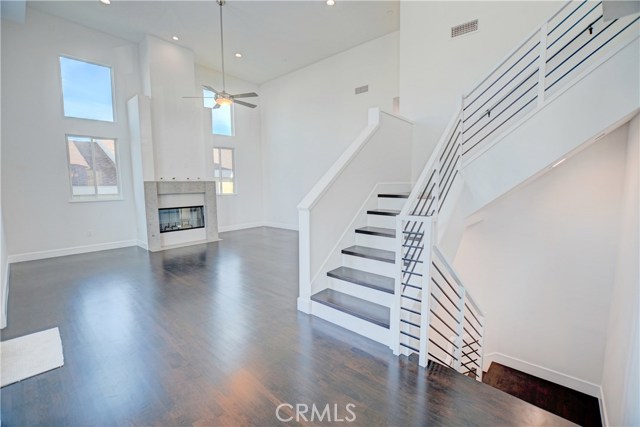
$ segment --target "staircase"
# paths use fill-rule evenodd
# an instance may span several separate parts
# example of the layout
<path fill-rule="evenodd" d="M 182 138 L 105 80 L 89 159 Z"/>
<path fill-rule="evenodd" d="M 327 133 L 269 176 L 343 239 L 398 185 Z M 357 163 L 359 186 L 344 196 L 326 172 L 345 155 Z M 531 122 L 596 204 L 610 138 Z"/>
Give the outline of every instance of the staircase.
<path fill-rule="evenodd" d="M 313 314 L 375 340 L 388 345 L 390 337 L 391 309 L 394 302 L 395 281 L 396 243 L 396 217 L 400 212 L 409 196 L 409 192 L 378 193 L 376 208 L 366 209 L 366 224 L 352 230 L 355 244 L 341 249 L 341 265 L 326 272 L 328 283 L 327 288 L 311 296 Z"/>
<path fill-rule="evenodd" d="M 431 360 L 481 380 L 483 364 L 484 320 L 482 310 L 469 294 L 442 248 L 444 233 L 461 235 L 464 221 L 454 219 L 464 218 L 598 138 L 603 133 L 637 113 L 640 107 L 639 86 L 640 18 L 637 14 L 609 21 L 604 21 L 602 3 L 584 2 L 568 3 L 536 29 L 472 89 L 461 97 L 461 102 L 417 181 L 410 187 L 412 191 L 375 192 L 379 185 L 389 179 L 388 174 L 376 180 L 373 172 L 378 166 L 364 164 L 389 154 L 380 146 L 377 152 L 362 153 L 366 138 L 355 143 L 300 206 L 300 290 L 298 308 L 389 346 L 396 355 L 418 353 L 420 366 L 425 366 Z M 329 201 L 353 199 L 345 177 L 356 180 L 362 175 L 369 179 L 369 188 L 374 187 L 376 206 L 371 196 L 358 208 L 344 213 L 354 217 L 333 248 L 323 241 L 325 231 L 337 235 L 335 221 L 323 220 L 322 216 L 337 209 Z M 402 181 L 403 164 L 401 159 L 394 167 L 385 168 L 379 173 L 394 174 L 392 181 Z M 403 133 L 389 139 L 402 148 L 407 134 Z M 390 128 L 381 123 L 379 136 Z M 324 203 L 323 211 L 313 207 Z"/>

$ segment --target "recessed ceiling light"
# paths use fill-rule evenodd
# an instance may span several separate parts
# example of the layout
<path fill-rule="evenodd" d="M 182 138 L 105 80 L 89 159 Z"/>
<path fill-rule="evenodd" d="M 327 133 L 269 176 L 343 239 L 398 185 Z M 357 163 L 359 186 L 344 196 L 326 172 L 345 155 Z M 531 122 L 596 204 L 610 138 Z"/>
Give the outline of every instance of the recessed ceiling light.
<path fill-rule="evenodd" d="M 102 4 L 109 5 L 111 4 L 111 1 L 109 0 L 99 0 Z"/>
<path fill-rule="evenodd" d="M 553 167 L 551 168 L 554 168 L 558 166 L 567 160 L 565 159 L 567 158 L 564 158 L 560 160 L 551 166 Z"/>
<path fill-rule="evenodd" d="M 326 0 L 326 4 L 329 6 L 331 6 L 335 5 L 335 0 Z"/>
<path fill-rule="evenodd" d="M 177 36 L 172 36 L 172 38 L 174 41 L 178 41 L 179 39 L 179 37 Z"/>
<path fill-rule="evenodd" d="M 242 58 L 243 55 L 240 53 L 235 53 L 235 57 L 238 58 Z"/>

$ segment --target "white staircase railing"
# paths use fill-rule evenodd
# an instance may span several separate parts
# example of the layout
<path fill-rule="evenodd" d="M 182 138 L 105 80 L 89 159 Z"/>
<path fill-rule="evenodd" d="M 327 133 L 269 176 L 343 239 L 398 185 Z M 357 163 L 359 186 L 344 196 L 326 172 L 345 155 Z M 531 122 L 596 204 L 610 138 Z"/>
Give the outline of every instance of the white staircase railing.
<path fill-rule="evenodd" d="M 424 367 L 430 359 L 463 373 L 481 380 L 484 330 L 484 315 L 471 297 L 449 262 L 438 248 L 437 221 L 446 221 L 447 209 L 442 209 L 455 201 L 453 188 L 463 182 L 462 165 L 490 147 L 500 135 L 532 114 L 597 62 L 623 48 L 639 36 L 638 14 L 609 21 L 604 20 L 602 2 L 583 1 L 568 3 L 533 32 L 473 88 L 462 96 L 461 105 L 454 114 L 416 183 L 403 210 L 397 217 L 396 230 L 397 263 L 395 302 L 391 312 L 392 347 L 395 354 L 419 353 L 419 364 Z"/>

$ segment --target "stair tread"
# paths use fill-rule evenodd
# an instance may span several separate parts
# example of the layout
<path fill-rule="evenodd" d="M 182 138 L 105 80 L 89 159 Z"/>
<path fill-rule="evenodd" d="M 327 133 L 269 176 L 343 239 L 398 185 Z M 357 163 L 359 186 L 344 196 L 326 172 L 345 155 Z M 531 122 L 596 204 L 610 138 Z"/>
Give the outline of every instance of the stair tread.
<path fill-rule="evenodd" d="M 367 214 L 379 215 L 392 216 L 397 216 L 400 212 L 399 210 L 383 209 L 372 209 L 367 211 Z"/>
<path fill-rule="evenodd" d="M 359 318 L 370 322 L 382 327 L 389 329 L 390 325 L 390 309 L 387 307 L 330 289 L 326 289 L 313 295 L 310 299 Z"/>
<path fill-rule="evenodd" d="M 409 197 L 410 193 L 411 192 L 401 192 L 399 193 L 384 193 L 378 194 L 379 199 L 380 198 L 403 198 L 405 199 Z"/>
<path fill-rule="evenodd" d="M 391 251 L 368 247 L 364 246 L 355 245 L 348 248 L 343 249 L 342 252 L 344 254 L 366 258 L 372 259 L 385 262 L 391 263 L 395 263 L 395 253 Z"/>
<path fill-rule="evenodd" d="M 392 294 L 394 293 L 394 279 L 389 277 L 372 273 L 365 271 L 343 266 L 327 272 L 328 276 L 360 285 Z"/>
<path fill-rule="evenodd" d="M 396 234 L 395 229 L 389 228 L 377 227 L 369 226 L 365 226 L 355 230 L 356 233 L 373 235 L 378 236 L 395 238 Z"/>

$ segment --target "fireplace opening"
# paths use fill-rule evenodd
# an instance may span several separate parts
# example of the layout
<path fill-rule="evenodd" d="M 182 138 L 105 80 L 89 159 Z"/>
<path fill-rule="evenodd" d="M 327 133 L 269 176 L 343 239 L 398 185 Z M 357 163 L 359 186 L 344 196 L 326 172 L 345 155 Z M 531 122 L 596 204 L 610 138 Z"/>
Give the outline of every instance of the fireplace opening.
<path fill-rule="evenodd" d="M 164 208 L 158 209 L 159 215 L 160 233 L 163 233 L 191 229 L 204 228 L 204 206 L 190 206 L 188 207 Z"/>

